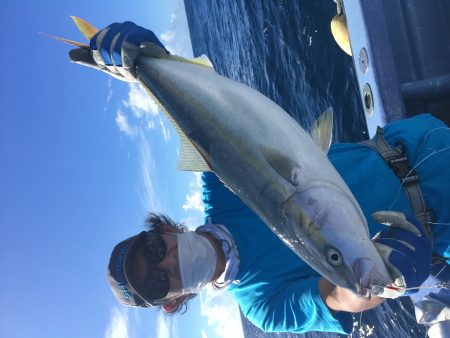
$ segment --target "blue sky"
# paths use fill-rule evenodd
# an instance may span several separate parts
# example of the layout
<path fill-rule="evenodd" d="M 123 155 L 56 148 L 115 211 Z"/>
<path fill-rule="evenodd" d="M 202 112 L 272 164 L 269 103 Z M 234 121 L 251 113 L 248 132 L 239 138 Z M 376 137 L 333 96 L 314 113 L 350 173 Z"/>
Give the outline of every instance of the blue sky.
<path fill-rule="evenodd" d="M 190 44 L 182 3 L 178 0 L 116 1 L 2 1 L 0 38 L 2 45 L 0 56 L 3 72 L 0 94 L 1 101 L 0 122 L 0 182 L 1 186 L 0 203 L 0 261 L 4 282 L 1 289 L 0 337 L 188 337 L 229 337 L 241 337 L 236 309 L 225 294 L 218 296 L 209 289 L 193 302 L 187 314 L 180 316 L 165 316 L 158 310 L 139 310 L 122 307 L 113 297 L 106 280 L 106 267 L 110 252 L 117 242 L 142 230 L 142 220 L 148 210 L 164 212 L 191 225 L 202 221 L 198 175 L 176 171 L 178 140 L 174 131 L 155 105 L 138 86 L 121 82 L 102 73 L 70 63 L 67 55 L 71 47 L 37 34 L 43 32 L 84 42 L 69 16 L 76 15 L 101 28 L 115 21 L 131 20 L 153 30 L 174 53 L 190 57 Z"/>

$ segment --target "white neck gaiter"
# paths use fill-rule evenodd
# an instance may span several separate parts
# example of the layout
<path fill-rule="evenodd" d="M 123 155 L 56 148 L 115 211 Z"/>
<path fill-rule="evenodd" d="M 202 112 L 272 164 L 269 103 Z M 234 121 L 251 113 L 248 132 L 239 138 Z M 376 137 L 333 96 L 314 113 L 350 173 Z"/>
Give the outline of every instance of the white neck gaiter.
<path fill-rule="evenodd" d="M 177 235 L 178 247 L 178 258 L 183 294 L 190 293 L 200 293 L 201 289 L 211 281 L 216 268 L 217 258 L 215 250 L 209 240 L 193 231 L 189 231 Z"/>

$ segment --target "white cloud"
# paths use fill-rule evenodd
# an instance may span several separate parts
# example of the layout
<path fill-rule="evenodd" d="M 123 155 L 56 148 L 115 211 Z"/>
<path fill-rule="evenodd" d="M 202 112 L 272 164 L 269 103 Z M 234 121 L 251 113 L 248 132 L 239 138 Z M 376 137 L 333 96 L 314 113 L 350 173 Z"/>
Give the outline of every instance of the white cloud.
<path fill-rule="evenodd" d="M 204 207 L 201 198 L 202 200 L 202 194 L 199 190 L 194 192 L 186 195 L 186 201 L 182 206 L 184 210 L 194 209 L 196 210 L 203 211 Z"/>
<path fill-rule="evenodd" d="M 160 35 L 160 36 L 164 43 L 169 44 L 174 40 L 175 36 L 175 31 L 169 30 Z"/>
<path fill-rule="evenodd" d="M 107 108 L 108 103 L 111 101 L 113 94 L 113 90 L 110 88 L 108 92 L 108 94 L 106 100 L 106 104 L 104 110 L 108 109 Z"/>
<path fill-rule="evenodd" d="M 157 316 L 156 322 L 156 326 L 157 338 L 178 338 L 178 321 L 177 316 L 168 316 L 163 313 L 164 312 L 160 312 Z"/>
<path fill-rule="evenodd" d="M 107 338 L 129 338 L 128 329 L 128 309 L 124 307 L 119 308 L 114 306 L 111 310 L 111 315 L 109 324 L 105 332 L 104 337 Z"/>
<path fill-rule="evenodd" d="M 194 216 L 192 215 L 191 215 L 187 217 L 180 220 L 182 224 L 184 224 L 189 230 L 193 231 L 201 225 L 204 224 L 204 219 L 202 215 L 198 214 Z"/>
<path fill-rule="evenodd" d="M 141 202 L 144 210 L 150 210 L 155 211 L 160 210 L 160 204 L 157 195 L 154 182 L 156 181 L 155 174 L 156 170 L 155 161 L 153 160 L 151 148 L 149 143 L 144 134 L 144 132 L 140 131 L 139 134 L 138 151 L 139 149 L 139 163 L 141 182 L 138 189 Z"/>
<path fill-rule="evenodd" d="M 129 83 L 128 99 L 122 101 L 122 107 L 127 109 L 123 109 L 117 114 L 116 121 L 121 131 L 130 136 L 134 135 L 138 131 L 130 127 L 129 119 L 132 115 L 136 120 L 133 124 L 155 130 L 158 123 L 165 142 L 170 139 L 170 134 L 169 130 L 161 118 L 159 122 L 155 119 L 159 114 L 159 109 L 158 105 L 142 86 L 137 83 Z M 170 17 L 171 23 L 171 28 L 165 32 L 161 34 L 161 39 L 168 49 L 174 54 L 182 55 L 186 57 L 192 57 L 193 55 L 189 31 L 183 0 L 178 0 L 176 9 L 172 12 Z M 112 92 L 109 81 L 108 86 L 110 90 L 107 100 L 107 104 L 111 100 Z M 125 115 L 124 111 L 130 109 L 131 114 Z"/>
<path fill-rule="evenodd" d="M 163 135 L 164 142 L 166 142 L 167 143 L 170 138 L 170 133 L 169 129 L 167 129 L 161 117 L 159 120 L 161 131 Z"/>
<path fill-rule="evenodd" d="M 215 333 L 219 336 L 226 338 L 230 337 L 237 338 L 243 338 L 243 331 L 238 306 L 231 296 L 227 291 L 218 292 L 207 286 L 201 294 L 201 315 L 208 317 L 208 325 L 214 328 Z"/>
<path fill-rule="evenodd" d="M 149 95 L 146 91 L 140 84 L 136 83 L 130 83 L 129 85 L 130 89 L 128 95 L 128 100 L 122 102 L 126 108 L 130 108 L 134 116 L 138 119 L 148 115 L 155 116 L 159 114 L 158 107 L 156 103 Z"/>
<path fill-rule="evenodd" d="M 129 136 L 133 136 L 135 133 L 135 132 L 134 128 L 131 127 L 128 121 L 128 119 L 124 112 L 120 110 L 118 110 L 117 113 L 115 120 L 118 126 L 120 131 Z"/>
<path fill-rule="evenodd" d="M 192 210 L 197 211 L 203 213 L 204 211 L 204 205 L 202 201 L 202 194 L 201 177 L 201 173 L 194 173 L 194 178 L 189 184 L 189 191 L 186 197 L 186 201 L 182 206 L 185 211 Z"/>
<path fill-rule="evenodd" d="M 139 129 L 147 127 L 149 129 L 155 130 L 157 124 L 159 125 L 163 138 L 166 143 L 170 140 L 170 129 L 166 127 L 164 120 L 160 116 L 158 121 L 159 110 L 157 104 L 140 84 L 132 83 L 129 85 L 128 99 L 122 101 L 123 109 L 119 109 L 116 117 L 116 121 L 120 130 L 129 136 L 134 136 L 137 132 L 138 127 L 132 128 L 128 118 L 124 111 L 131 111 L 128 116 L 134 117 L 134 124 L 140 126 Z"/>
<path fill-rule="evenodd" d="M 161 40 L 167 49 L 173 54 L 174 54 L 186 57 L 192 57 L 193 55 L 192 46 L 189 31 L 186 15 L 185 9 L 183 1 L 178 1 L 177 8 L 171 15 L 171 28 L 165 32 L 160 35 Z"/>
<path fill-rule="evenodd" d="M 191 230 L 195 230 L 199 225 L 204 224 L 204 205 L 202 201 L 202 190 L 201 173 L 193 173 L 193 179 L 189 183 L 188 188 L 188 192 L 186 196 L 186 199 L 182 207 L 185 211 L 190 212 L 189 216 L 180 221 L 187 226 Z"/>
<path fill-rule="evenodd" d="M 201 333 L 201 338 L 207 338 L 207 334 L 206 333 L 202 328 Z"/>
<path fill-rule="evenodd" d="M 106 112 L 107 109 L 110 101 L 111 101 L 113 95 L 112 84 L 112 78 L 110 75 L 108 78 L 108 82 L 107 89 L 108 87 L 108 92 L 104 109 L 103 111 Z"/>

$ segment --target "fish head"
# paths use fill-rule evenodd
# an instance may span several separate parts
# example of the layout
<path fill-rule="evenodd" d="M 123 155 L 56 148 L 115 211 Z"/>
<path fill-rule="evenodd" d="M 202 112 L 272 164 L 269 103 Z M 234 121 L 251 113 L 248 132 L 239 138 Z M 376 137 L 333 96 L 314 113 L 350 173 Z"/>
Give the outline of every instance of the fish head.
<path fill-rule="evenodd" d="M 281 223 L 284 242 L 307 263 L 332 283 L 346 288 L 363 297 L 370 297 L 373 284 L 380 285 L 388 284 L 392 279 L 369 236 L 366 220 L 356 201 L 350 193 L 333 183 L 321 181 L 309 182 L 307 186 L 296 190 L 292 195 L 283 205 L 281 219 Z"/>

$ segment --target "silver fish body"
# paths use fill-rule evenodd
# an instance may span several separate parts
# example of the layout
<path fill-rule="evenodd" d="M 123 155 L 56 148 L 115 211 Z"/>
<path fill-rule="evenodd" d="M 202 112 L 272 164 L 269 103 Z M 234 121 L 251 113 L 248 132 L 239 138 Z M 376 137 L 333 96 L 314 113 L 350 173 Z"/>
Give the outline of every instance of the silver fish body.
<path fill-rule="evenodd" d="M 392 280 L 382 260 L 370 239 L 365 218 L 357 202 L 349 189 L 326 155 L 292 117 L 271 100 L 257 91 L 220 75 L 212 69 L 177 60 L 140 56 L 136 61 L 136 73 L 139 80 L 157 99 L 200 153 L 217 176 L 259 216 L 281 240 L 307 263 L 332 283 L 352 290 L 361 295 L 366 295 L 372 284 L 381 285 L 391 284 Z"/>

